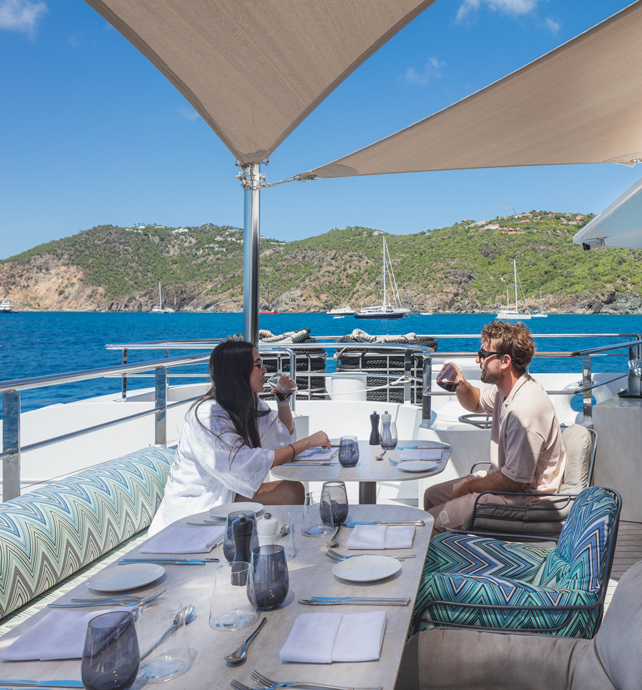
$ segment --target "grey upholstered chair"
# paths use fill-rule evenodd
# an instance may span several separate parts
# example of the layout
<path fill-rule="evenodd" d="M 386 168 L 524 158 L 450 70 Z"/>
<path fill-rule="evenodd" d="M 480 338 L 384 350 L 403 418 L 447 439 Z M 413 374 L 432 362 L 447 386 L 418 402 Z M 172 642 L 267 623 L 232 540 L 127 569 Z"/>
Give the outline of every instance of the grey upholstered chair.
<path fill-rule="evenodd" d="M 588 640 L 529 634 L 506 634 L 453 629 L 435 629 L 417 634 L 407 642 L 395 690 L 639 690 L 642 686 L 642 560 L 625 573 L 618 585 L 601 627 L 595 638 Z"/>
<path fill-rule="evenodd" d="M 562 437 L 567 457 L 563 481 L 559 493 L 543 500 L 521 506 L 488 503 L 477 500 L 473 510 L 462 530 L 482 534 L 498 536 L 507 536 L 512 534 L 554 537 L 560 533 L 563 524 L 569 513 L 575 497 L 591 484 L 597 441 L 597 433 L 593 430 L 574 423 L 563 431 Z M 485 492 L 480 495 L 487 501 L 489 495 L 497 492 Z M 503 495 L 524 496 L 524 494 L 512 494 L 503 491 Z"/>

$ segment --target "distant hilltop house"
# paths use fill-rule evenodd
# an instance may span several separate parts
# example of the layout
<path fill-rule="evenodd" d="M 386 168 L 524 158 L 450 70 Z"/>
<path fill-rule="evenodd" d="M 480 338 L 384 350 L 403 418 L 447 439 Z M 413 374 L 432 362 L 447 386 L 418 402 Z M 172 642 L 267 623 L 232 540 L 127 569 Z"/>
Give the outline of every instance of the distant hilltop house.
<path fill-rule="evenodd" d="M 172 234 L 180 234 L 189 232 L 187 228 L 179 228 L 172 230 Z"/>
<path fill-rule="evenodd" d="M 501 226 L 498 224 L 488 224 L 484 226 L 483 229 L 497 229 Z"/>

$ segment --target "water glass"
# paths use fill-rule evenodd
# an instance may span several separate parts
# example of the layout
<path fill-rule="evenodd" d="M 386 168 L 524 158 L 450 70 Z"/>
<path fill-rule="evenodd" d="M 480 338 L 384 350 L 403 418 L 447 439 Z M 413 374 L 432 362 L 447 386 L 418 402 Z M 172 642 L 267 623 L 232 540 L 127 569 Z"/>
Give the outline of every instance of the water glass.
<path fill-rule="evenodd" d="M 223 551 L 225 559 L 229 562 L 233 561 L 236 553 L 236 546 L 233 531 L 233 522 L 237 519 L 244 515 L 253 522 L 253 530 L 251 542 L 251 549 L 259 546 L 257 527 L 257 521 L 256 514 L 251 511 L 234 511 L 228 514 L 224 538 Z"/>
<path fill-rule="evenodd" d="M 347 467 L 351 467 L 356 465 L 359 459 L 359 446 L 356 436 L 344 436 L 340 438 L 339 453 L 339 460 L 342 466 Z"/>
<path fill-rule="evenodd" d="M 132 611 L 104 613 L 89 620 L 81 664 L 81 676 L 83 687 L 87 690 L 125 690 L 131 687 L 135 681 L 139 667 L 139 648 Z"/>
<path fill-rule="evenodd" d="M 398 442 L 398 434 L 396 424 L 395 422 L 391 422 L 387 424 L 387 428 L 384 426 L 381 434 L 380 441 L 381 448 L 385 450 L 391 450 L 395 448 Z"/>
<path fill-rule="evenodd" d="M 250 564 L 245 562 L 224 563 L 218 567 L 215 574 L 214 589 L 211 603 L 209 624 L 212 629 L 219 631 L 236 631 L 251 626 L 258 618 L 252 573 Z"/>
<path fill-rule="evenodd" d="M 289 532 L 278 541 L 283 547 L 285 552 L 286 560 L 291 560 L 296 556 L 297 552 L 295 540 L 294 522 L 289 511 L 287 514 L 287 523 L 289 526 Z"/>
<path fill-rule="evenodd" d="M 160 598 L 142 607 L 137 626 L 137 631 L 141 656 L 146 657 L 141 660 L 137 680 L 146 683 L 160 683 L 182 676 L 190 667 L 190 653 L 186 629 L 185 613 L 181 600 Z M 173 630 L 171 634 L 149 653 L 147 653 L 169 628 Z"/>
<path fill-rule="evenodd" d="M 331 512 L 330 513 L 330 524 L 325 524 L 321 518 L 320 506 L 321 498 L 321 492 L 310 492 L 306 494 L 303 510 L 303 519 L 301 529 L 302 536 L 314 537 L 318 537 L 332 532 L 334 528 Z"/>
<path fill-rule="evenodd" d="M 283 603 L 289 591 L 289 576 L 284 546 L 272 544 L 253 549 L 252 560 L 252 573 L 257 609 L 263 611 L 275 609 Z"/>
<path fill-rule="evenodd" d="M 344 481 L 328 481 L 323 484 L 321 495 L 320 515 L 324 524 L 336 526 L 344 523 L 348 515 L 349 507 L 346 488 Z"/>

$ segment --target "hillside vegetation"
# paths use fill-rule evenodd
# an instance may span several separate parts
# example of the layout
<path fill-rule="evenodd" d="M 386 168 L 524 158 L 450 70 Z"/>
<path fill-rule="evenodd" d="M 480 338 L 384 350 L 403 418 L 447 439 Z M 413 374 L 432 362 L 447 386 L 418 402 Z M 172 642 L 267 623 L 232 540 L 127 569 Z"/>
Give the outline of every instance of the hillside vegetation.
<path fill-rule="evenodd" d="M 539 306 L 539 290 L 543 292 L 545 309 L 557 311 L 628 313 L 640 311 L 642 304 L 642 251 L 602 249 L 585 252 L 571 238 L 592 216 L 534 211 L 528 214 L 480 222 L 465 220 L 452 226 L 408 235 L 385 235 L 403 305 L 417 311 L 493 311 L 506 301 L 506 287 L 513 293 L 513 259 L 517 259 L 520 300 L 525 296 L 529 307 Z M 157 299 L 157 283 L 161 280 L 168 305 L 183 310 L 237 311 L 242 308 L 243 232 L 237 228 L 209 224 L 190 228 L 100 226 L 38 247 L 0 262 L 0 296 L 7 295 L 17 309 L 55 309 L 148 310 Z M 381 302 L 382 232 L 362 227 L 337 228 L 318 236 L 288 243 L 261 238 L 261 306 L 286 311 L 316 311 L 350 304 L 354 307 Z"/>

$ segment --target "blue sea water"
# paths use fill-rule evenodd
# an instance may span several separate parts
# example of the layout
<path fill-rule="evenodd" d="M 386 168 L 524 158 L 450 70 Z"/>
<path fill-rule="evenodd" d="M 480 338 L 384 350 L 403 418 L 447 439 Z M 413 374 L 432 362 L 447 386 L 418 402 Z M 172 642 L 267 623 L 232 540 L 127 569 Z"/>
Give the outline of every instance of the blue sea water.
<path fill-rule="evenodd" d="M 193 338 L 219 338 L 243 331 L 242 313 L 179 313 L 160 315 L 133 313 L 73 313 L 67 312 L 41 313 L 0 314 L 0 381 L 76 371 L 120 364 L 122 352 L 106 350 L 105 344 Z M 414 315 L 398 321 L 364 321 L 348 317 L 337 319 L 321 314 L 296 314 L 262 315 L 259 326 L 275 334 L 305 328 L 311 328 L 311 335 L 345 335 L 357 327 L 372 334 L 405 334 L 411 332 L 424 335 L 469 334 L 475 337 L 459 340 L 440 340 L 440 351 L 473 351 L 479 348 L 478 334 L 483 325 L 492 319 L 492 315 L 465 315 L 451 314 L 427 316 Z M 605 315 L 552 315 L 545 319 L 534 319 L 527 323 L 534 334 L 565 334 L 636 333 L 642 331 L 642 317 Z M 25 391 L 22 396 L 22 411 L 120 390 L 120 379 L 111 378 Z M 538 350 L 564 351 L 615 343 L 613 338 L 536 338 Z M 532 372 L 565 371 L 580 371 L 579 359 L 536 359 L 531 366 Z M 594 371 L 623 371 L 627 364 L 622 357 L 606 357 L 594 360 Z M 129 351 L 128 362 L 145 361 L 162 357 L 162 351 Z M 129 390 L 152 385 L 150 379 L 129 379 Z M 195 352 L 172 350 L 172 356 Z"/>

